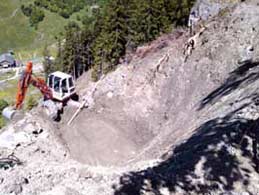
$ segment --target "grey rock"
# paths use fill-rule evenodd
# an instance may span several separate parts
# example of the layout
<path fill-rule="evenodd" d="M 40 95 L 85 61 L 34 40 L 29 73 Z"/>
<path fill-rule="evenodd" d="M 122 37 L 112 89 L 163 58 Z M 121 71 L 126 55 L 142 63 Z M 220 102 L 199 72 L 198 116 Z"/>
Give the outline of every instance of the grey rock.
<path fill-rule="evenodd" d="M 235 2 L 229 2 L 210 0 L 197 0 L 197 1 L 192 10 L 193 12 L 197 12 L 195 13 L 200 16 L 203 20 L 207 20 L 212 17 L 216 15 L 222 10 L 235 4 Z"/>
<path fill-rule="evenodd" d="M 18 184 L 12 184 L 14 185 L 10 185 L 8 191 L 10 193 L 14 193 L 16 195 L 21 194 L 23 190 L 22 185 Z"/>
<path fill-rule="evenodd" d="M 76 190 L 71 188 L 70 188 L 66 188 L 65 195 L 83 195 Z"/>

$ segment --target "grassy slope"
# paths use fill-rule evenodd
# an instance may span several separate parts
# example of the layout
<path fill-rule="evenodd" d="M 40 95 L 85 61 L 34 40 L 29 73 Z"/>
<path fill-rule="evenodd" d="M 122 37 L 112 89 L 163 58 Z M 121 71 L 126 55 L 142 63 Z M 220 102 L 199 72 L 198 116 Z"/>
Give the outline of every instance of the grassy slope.
<path fill-rule="evenodd" d="M 0 99 L 3 99 L 7 101 L 10 105 L 14 105 L 16 98 L 17 89 L 18 79 L 16 79 L 14 80 L 8 81 L 0 85 Z M 38 100 L 43 97 L 42 96 L 39 90 L 36 88 L 32 86 L 30 86 L 27 92 L 26 97 L 24 103 L 24 108 L 26 108 L 27 103 L 30 96 L 31 96 L 37 100 Z"/>
<path fill-rule="evenodd" d="M 1 1 L 0 4 L 0 30 L 1 28 L 0 34 L 0 38 L 1 42 L 0 47 L 0 52 L 5 51 L 9 49 L 18 48 L 22 48 L 30 43 L 35 39 L 36 35 L 33 29 L 32 28 L 28 28 L 28 21 L 25 16 L 23 16 L 20 10 L 17 10 L 20 4 L 20 0 L 9 0 L 7 1 Z"/>
<path fill-rule="evenodd" d="M 11 49 L 15 51 L 18 59 L 26 60 L 27 59 L 38 57 L 40 56 L 45 45 L 53 45 L 53 51 L 55 51 L 55 36 L 59 35 L 59 33 L 63 31 L 65 26 L 69 20 L 66 20 L 58 15 L 45 10 L 45 17 L 44 21 L 40 23 L 37 30 L 31 27 L 30 26 L 28 18 L 23 15 L 20 9 L 21 4 L 28 4 L 34 1 L 32 0 L 8 0 L 4 1 L 0 1 L 0 30 L 0 53 L 7 51 Z M 81 15 L 86 11 L 82 9 L 82 11 L 73 15 L 71 20 L 75 20 L 75 15 Z"/>
<path fill-rule="evenodd" d="M 10 106 L 14 106 L 15 104 L 17 89 L 18 78 L 14 80 L 12 80 L 0 85 L 0 99 L 5 99 L 3 100 L 7 101 Z M 23 109 L 27 109 L 28 104 L 28 100 L 32 97 L 37 101 L 41 99 L 42 97 L 42 96 L 38 89 L 34 88 L 35 87 L 30 86 L 26 95 L 23 106 Z M 5 127 L 6 122 L 7 122 L 1 114 L 0 112 L 0 130 L 4 125 Z"/>

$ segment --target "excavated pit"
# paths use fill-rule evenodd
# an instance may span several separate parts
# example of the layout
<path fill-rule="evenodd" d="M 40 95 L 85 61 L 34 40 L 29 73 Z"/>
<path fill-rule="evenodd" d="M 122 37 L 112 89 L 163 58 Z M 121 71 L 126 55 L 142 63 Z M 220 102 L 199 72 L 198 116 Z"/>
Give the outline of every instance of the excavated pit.
<path fill-rule="evenodd" d="M 231 101 L 240 98 L 228 96 L 235 88 L 240 81 L 235 78 L 245 79 L 239 69 L 246 69 L 249 75 L 249 64 L 240 65 L 238 61 L 246 60 L 248 56 L 242 56 L 249 46 L 247 39 L 256 46 L 258 31 L 253 30 L 249 31 L 245 29 L 253 29 L 259 21 L 251 16 L 258 14 L 257 8 L 248 4 L 248 6 L 242 6 L 231 14 L 225 16 L 224 20 L 212 20 L 198 40 L 194 51 L 185 64 L 181 49 L 189 37 L 188 33 L 180 30 L 160 38 L 147 46 L 141 47 L 130 64 L 123 64 L 115 71 L 111 73 L 99 84 L 94 97 L 94 106 L 90 109 L 84 109 L 73 122 L 71 126 L 67 126 L 67 123 L 75 111 L 75 109 L 66 108 L 60 127 L 60 134 L 70 151 L 72 157 L 82 163 L 93 165 L 116 166 L 123 166 L 127 163 L 159 158 L 169 149 L 181 143 L 192 135 L 193 131 L 210 119 L 218 117 L 234 108 Z M 77 89 L 81 96 L 94 89 L 88 86 L 94 85 L 84 75 L 77 85 Z M 228 23 L 240 19 L 239 23 Z M 231 99 L 228 103 L 223 104 L 226 99 Z M 230 26 L 226 34 L 226 25 Z M 164 56 L 170 56 L 163 61 Z M 239 15 L 244 15 L 241 20 Z M 259 53 L 256 49 L 253 53 Z M 225 32 L 220 34 L 214 32 Z M 163 64 L 158 65 L 162 60 Z M 222 104 L 226 105 L 223 109 Z"/>
<path fill-rule="evenodd" d="M 188 34 L 182 30 L 177 30 L 171 34 L 165 35 L 146 46 L 139 48 L 134 55 L 133 59 L 130 64 L 123 64 L 118 67 L 117 70 L 109 74 L 99 82 L 96 90 L 93 89 L 94 83 L 90 81 L 89 73 L 83 76 L 77 83 L 76 87 L 80 97 L 94 90 L 94 105 L 89 109 L 84 109 L 76 118 L 69 127 L 67 123 L 73 115 L 76 109 L 66 108 L 59 128 L 61 136 L 69 150 L 72 158 L 84 164 L 110 166 L 124 166 L 130 163 L 160 158 L 170 145 L 179 143 L 185 138 L 190 135 L 194 127 L 194 121 L 197 121 L 196 106 L 198 101 L 202 99 L 202 90 L 208 90 L 213 87 L 212 83 L 205 73 L 196 71 L 197 67 L 188 63 L 183 63 L 182 50 L 180 49 L 188 38 Z M 203 67 L 208 67 L 207 63 Z"/>
<path fill-rule="evenodd" d="M 172 52 L 173 55 L 180 55 L 179 45 L 187 38 L 184 35 L 177 39 L 183 33 L 179 32 L 175 32 L 174 34 L 163 37 L 159 40 L 154 42 L 150 47 L 144 48 L 140 51 L 141 58 L 136 56 L 132 62 L 128 65 L 123 65 L 100 82 L 94 96 L 94 104 L 92 108 L 83 110 L 69 126 L 66 125 L 74 113 L 76 109 L 66 108 L 59 128 L 61 136 L 69 150 L 72 158 L 84 164 L 110 166 L 124 166 L 129 163 L 148 160 L 154 158 L 159 158 L 161 154 L 161 147 L 165 147 L 161 141 L 171 134 L 171 132 L 182 135 L 178 128 L 180 124 L 176 117 L 170 118 L 181 109 L 183 110 L 190 103 L 183 99 L 185 92 L 185 88 L 182 88 L 181 83 L 185 75 L 174 76 L 171 67 L 172 63 L 178 64 L 182 62 L 180 58 L 176 61 L 171 61 L 177 58 L 172 58 L 167 62 L 164 63 L 162 69 L 170 74 L 168 78 L 164 74 L 152 73 L 157 70 L 156 63 L 165 56 L 173 44 L 173 49 L 177 52 Z M 90 87 L 95 85 L 88 79 L 90 75 L 85 75 L 77 83 L 77 89 L 81 97 L 91 91 L 95 91 Z M 176 98 L 180 106 L 175 106 L 176 101 L 172 101 L 175 95 L 180 95 Z M 177 122 L 173 130 L 170 125 L 172 121 Z M 177 72 L 181 71 L 182 66 L 177 66 Z M 178 94 L 173 93 L 172 89 L 177 90 Z M 148 54 L 146 55 L 144 50 L 148 50 Z M 182 116 L 179 112 L 180 119 L 183 120 Z M 160 52 L 157 52 L 157 47 L 159 47 Z M 193 116 L 189 111 L 191 118 Z"/>
<path fill-rule="evenodd" d="M 71 126 L 71 130 L 73 127 L 73 132 L 68 133 L 64 133 L 64 139 L 66 140 L 70 150 L 72 157 L 79 161 L 83 163 L 94 165 L 120 165 L 126 162 L 132 158 L 136 154 L 139 149 L 134 139 L 130 139 L 124 134 L 120 130 L 120 129 L 115 127 L 107 121 L 89 118 L 84 121 L 86 122 L 77 129 L 75 124 Z M 95 123 L 96 120 L 98 120 L 98 123 Z"/>
<path fill-rule="evenodd" d="M 103 111 L 102 113 L 94 112 L 96 111 L 83 110 L 69 126 L 66 125 L 67 119 L 60 129 L 60 134 L 70 152 L 71 157 L 82 163 L 95 166 L 99 165 L 106 166 L 121 166 L 125 165 L 135 157 L 143 148 L 152 137 L 152 133 L 145 131 L 146 127 L 139 122 L 133 121 L 120 113 L 116 116 L 116 112 Z M 66 108 L 66 114 L 65 118 L 68 119 L 71 117 L 75 110 L 76 109 Z"/>

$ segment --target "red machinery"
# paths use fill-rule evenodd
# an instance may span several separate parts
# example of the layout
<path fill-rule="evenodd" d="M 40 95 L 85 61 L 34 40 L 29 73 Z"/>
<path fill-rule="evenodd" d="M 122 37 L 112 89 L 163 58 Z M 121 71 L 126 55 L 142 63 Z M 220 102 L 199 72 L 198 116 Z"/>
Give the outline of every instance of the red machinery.
<path fill-rule="evenodd" d="M 56 120 L 58 116 L 59 111 L 63 109 L 63 103 L 68 101 L 75 93 L 75 87 L 73 79 L 71 75 L 58 71 L 53 73 L 48 76 L 48 80 L 47 85 L 43 79 L 35 77 L 32 72 L 33 63 L 28 62 L 25 69 L 22 74 L 18 82 L 18 91 L 16 97 L 16 101 L 15 108 L 16 110 L 20 110 L 24 101 L 28 88 L 30 84 L 36 87 L 40 90 L 44 97 L 44 102 L 43 100 L 42 105 L 45 109 L 47 113 L 52 119 Z M 8 107 L 3 110 L 3 114 L 6 118 L 11 119 L 15 113 L 15 110 L 12 108 Z"/>
<path fill-rule="evenodd" d="M 25 70 L 22 74 L 19 80 L 18 85 L 18 91 L 16 97 L 16 101 L 15 108 L 17 109 L 21 109 L 22 107 L 23 102 L 25 98 L 27 90 L 30 84 L 31 84 L 36 87 L 40 90 L 44 97 L 44 100 L 52 99 L 53 98 L 51 89 L 48 87 L 43 79 L 35 77 L 32 74 L 32 63 L 30 62 L 28 62 Z"/>

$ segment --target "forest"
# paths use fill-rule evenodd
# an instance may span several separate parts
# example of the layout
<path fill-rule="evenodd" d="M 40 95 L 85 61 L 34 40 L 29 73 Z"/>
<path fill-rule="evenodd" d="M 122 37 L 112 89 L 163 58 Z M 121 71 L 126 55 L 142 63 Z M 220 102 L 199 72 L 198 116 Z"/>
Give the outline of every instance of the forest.
<path fill-rule="evenodd" d="M 133 51 L 139 46 L 155 39 L 162 34 L 170 32 L 175 28 L 186 25 L 189 17 L 190 10 L 195 1 L 193 0 L 147 0 L 143 1 L 135 0 L 110 0 L 103 6 L 92 7 L 92 15 L 86 15 L 82 21 L 84 25 L 80 27 L 77 23 L 71 22 L 65 29 L 65 39 L 58 39 L 58 53 L 55 62 L 48 60 L 49 53 L 46 47 L 44 51 L 45 60 L 44 65 L 47 74 L 55 70 L 59 70 L 73 74 L 76 78 L 86 70 L 92 69 L 92 76 L 93 80 L 98 80 L 102 75 L 114 70 L 124 57 L 127 51 Z"/>
<path fill-rule="evenodd" d="M 24 15 L 28 17 L 29 17 L 30 25 L 36 28 L 37 28 L 38 23 L 40 23 L 44 18 L 44 10 L 47 10 L 53 13 L 56 13 L 62 17 L 66 19 L 70 18 L 71 15 L 83 9 L 87 6 L 91 6 L 95 5 L 102 6 L 108 1 L 106 0 L 34 0 L 33 2 L 28 5 L 21 5 L 21 9 Z"/>
<path fill-rule="evenodd" d="M 36 28 L 37 28 L 39 22 L 43 21 L 43 20 L 45 16 L 44 12 L 42 12 L 44 11 L 31 4 L 28 6 L 26 6 L 22 5 L 21 8 L 22 11 L 25 16 L 29 17 L 29 19 L 30 25 Z"/>
<path fill-rule="evenodd" d="M 63 0 L 65 1 L 57 0 L 35 0 L 34 2 L 35 6 L 39 7 L 44 8 L 52 12 L 57 13 L 61 16 L 65 18 L 69 18 L 74 12 L 77 12 L 84 8 L 86 2 L 84 1 L 86 0 Z"/>

